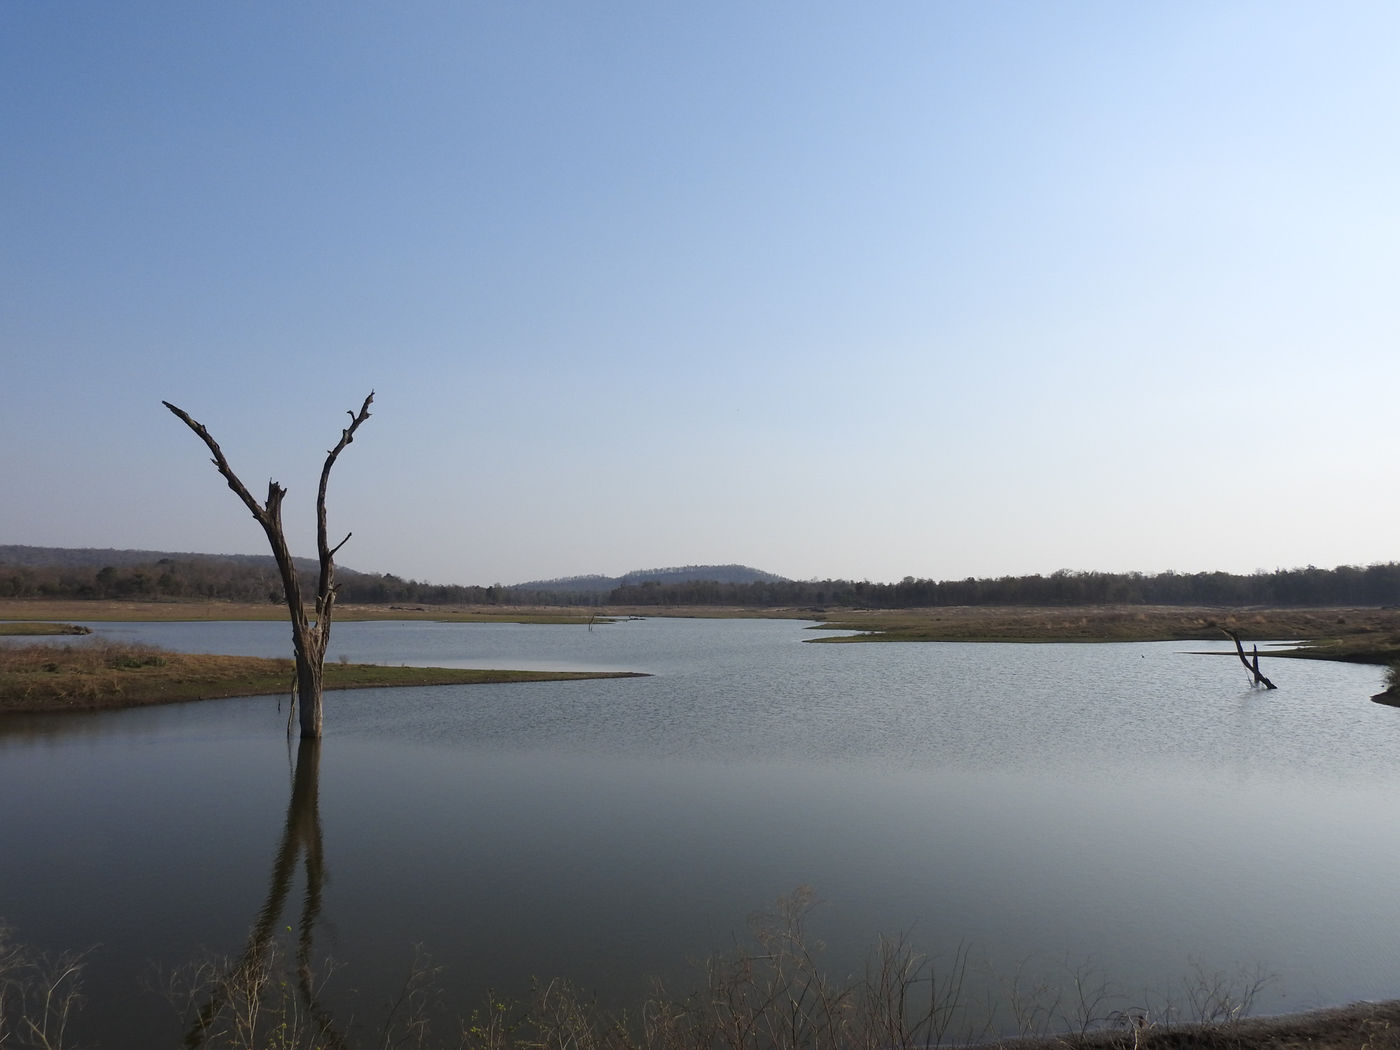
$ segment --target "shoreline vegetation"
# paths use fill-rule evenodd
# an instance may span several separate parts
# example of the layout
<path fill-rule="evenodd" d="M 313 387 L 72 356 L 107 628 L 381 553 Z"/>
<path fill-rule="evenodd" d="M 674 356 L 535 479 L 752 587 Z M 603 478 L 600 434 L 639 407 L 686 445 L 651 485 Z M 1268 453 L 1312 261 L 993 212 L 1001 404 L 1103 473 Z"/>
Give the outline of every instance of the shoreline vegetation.
<path fill-rule="evenodd" d="M 599 625 L 634 617 L 783 618 L 817 621 L 814 631 L 860 632 L 810 639 L 826 643 L 946 641 L 975 642 L 1120 642 L 1222 640 L 1228 627 L 1248 641 L 1296 642 L 1294 649 L 1268 654 L 1386 664 L 1400 660 L 1400 609 L 1374 606 L 1296 608 L 1103 604 L 1048 606 L 946 606 L 917 609 L 862 609 L 812 606 L 775 608 L 727 606 L 611 606 L 591 607 L 431 605 L 370 605 L 345 603 L 337 606 L 337 621 L 398 620 Z M 269 603 L 165 600 L 0 599 L 0 634 L 17 622 L 153 622 L 239 620 L 285 621 L 286 607 Z"/>
<path fill-rule="evenodd" d="M 1270 650 L 1269 657 L 1313 658 L 1396 666 L 1400 661 L 1400 610 L 1388 608 L 1223 608 L 1121 605 L 1033 607 L 971 606 L 908 610 L 632 606 L 585 609 L 529 606 L 392 606 L 346 604 L 337 611 L 341 621 L 393 620 L 534 623 L 593 627 L 636 617 L 787 618 L 813 621 L 811 642 L 829 644 L 921 642 L 1076 642 L 1219 641 L 1234 631 L 1248 641 L 1289 642 L 1289 648 Z M 294 667 L 290 659 L 260 659 L 158 651 L 116 652 L 98 645 L 60 646 L 37 642 L 0 646 L 0 713 L 88 710 L 291 692 Z M 270 604 L 209 601 L 167 601 L 0 599 L 0 635 L 32 636 L 89 634 L 86 623 L 246 620 L 283 621 L 286 609 Z M 326 664 L 325 689 L 544 681 L 630 676 L 624 673 L 488 671 L 465 669 Z M 1400 673 L 1394 672 L 1375 701 L 1400 707 Z M 76 654 L 106 652 L 81 663 Z"/>
<path fill-rule="evenodd" d="M 0 636 L 70 636 L 91 634 L 91 628 L 73 624 L 64 623 L 20 621 L 0 622 Z"/>
<path fill-rule="evenodd" d="M 987 642 L 1083 642 L 1220 641 L 1232 630 L 1248 641 L 1293 642 L 1288 650 L 1273 650 L 1268 655 L 1385 664 L 1400 660 L 1400 610 L 1383 608 L 1230 608 L 1104 605 L 1051 607 L 964 607 L 917 610 L 832 612 L 817 629 L 868 632 L 821 640 L 831 642 L 877 641 L 884 642 L 948 641 Z"/>
<path fill-rule="evenodd" d="M 492 990 L 467 1014 L 447 997 L 448 974 L 418 947 L 396 998 L 356 1018 L 356 1000 L 330 994 L 336 960 L 313 967 L 285 936 L 253 943 L 240 959 L 207 960 L 174 970 L 159 987 L 185 1021 L 185 1046 L 255 1050 L 264 1047 L 380 1047 L 410 1045 L 426 1050 L 731 1050 L 1400 1050 L 1400 1000 L 1364 1001 L 1284 1015 L 1251 1015 L 1258 992 L 1275 978 L 1260 971 L 1211 971 L 1196 965 L 1175 990 L 1127 997 L 1099 972 L 1083 967 L 1066 972 L 1074 991 L 1047 983 L 1001 1004 L 965 994 L 964 978 L 971 963 L 965 945 L 945 959 L 920 953 L 904 936 L 882 937 L 869 953 L 864 973 L 837 979 L 821 964 L 822 946 L 806 929 L 814 898 L 801 886 L 771 911 L 750 915 L 748 939 L 735 938 L 735 948 L 696 964 L 696 977 L 671 988 L 657 981 L 637 1008 L 605 1008 L 589 990 L 566 979 L 537 980 L 521 999 Z M 67 1047 L 67 1028 L 83 1007 L 85 962 L 100 946 L 50 957 L 28 949 L 0 919 L 0 978 L 8 994 L 0 1007 L 0 1044 L 11 1034 L 44 1033 L 52 1037 L 20 1046 Z"/>
<path fill-rule="evenodd" d="M 146 644 L 88 643 L 73 645 L 32 643 L 0 645 L 0 714 L 97 711 L 221 698 L 292 694 L 296 681 L 292 659 L 177 653 Z M 487 684 L 643 677 L 635 672 L 493 670 L 328 663 L 323 674 L 325 690 L 465 684 Z"/>
<path fill-rule="evenodd" d="M 1231 1018 L 1203 1023 L 1138 1027 L 1134 1019 L 1122 1027 L 1048 1037 L 1016 1038 L 969 1046 L 965 1050 L 1166 1050 L 1397 1050 L 1400 1046 L 1400 1000 L 1358 1002 L 1342 1006 L 1285 1015 Z"/>

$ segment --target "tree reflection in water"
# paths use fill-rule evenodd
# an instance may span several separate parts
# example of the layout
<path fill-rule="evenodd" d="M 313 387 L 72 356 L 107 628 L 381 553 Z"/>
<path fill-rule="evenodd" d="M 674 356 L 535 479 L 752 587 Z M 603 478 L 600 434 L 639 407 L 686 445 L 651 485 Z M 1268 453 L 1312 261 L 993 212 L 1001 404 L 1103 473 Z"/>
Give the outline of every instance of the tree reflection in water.
<path fill-rule="evenodd" d="M 322 905 L 325 872 L 322 831 L 318 807 L 320 740 L 303 738 L 299 743 L 292 775 L 291 794 L 281 839 L 269 880 L 267 894 L 238 963 L 217 977 L 204 1005 L 198 1010 L 184 1041 L 191 1050 L 208 1045 L 231 1026 L 247 1039 L 253 1037 L 262 1008 L 263 993 L 274 972 L 277 947 L 274 936 L 290 894 L 299 857 L 304 859 L 305 888 L 296 942 L 296 996 L 318 1038 L 329 1048 L 343 1048 L 346 1044 L 321 1000 L 311 962 L 314 933 Z M 298 1005 L 283 1001 L 284 1008 Z"/>

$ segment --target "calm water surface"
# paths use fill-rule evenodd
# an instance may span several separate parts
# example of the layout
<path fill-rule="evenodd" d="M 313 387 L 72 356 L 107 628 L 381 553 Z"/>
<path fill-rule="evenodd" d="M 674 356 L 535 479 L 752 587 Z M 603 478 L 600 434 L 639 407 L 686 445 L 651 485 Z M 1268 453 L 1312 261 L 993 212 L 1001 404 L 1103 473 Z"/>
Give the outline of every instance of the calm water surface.
<path fill-rule="evenodd" d="M 1274 973 L 1257 1006 L 1266 1013 L 1400 994 L 1392 874 L 1400 868 L 1400 716 L 1367 700 L 1381 686 L 1379 669 L 1304 661 L 1269 663 L 1278 692 L 1251 691 L 1235 657 L 1183 654 L 1212 645 L 805 645 L 800 622 L 653 619 L 595 627 L 391 622 L 338 624 L 329 657 L 394 664 L 645 670 L 647 679 L 328 693 L 316 797 L 326 869 L 314 951 L 343 963 L 334 981 L 364 1006 L 387 997 L 420 943 L 445 970 L 446 993 L 464 1014 L 490 989 L 520 995 L 533 977 L 569 976 L 615 1005 L 636 1004 L 653 974 L 686 985 L 698 960 L 741 939 L 746 915 L 805 883 L 825 902 L 813 918 L 833 971 L 856 972 L 878 934 L 905 931 L 923 951 L 948 960 L 962 945 L 975 965 L 969 993 L 996 998 L 1013 972 L 1059 979 L 1075 968 L 1107 975 L 1129 1001 L 1170 994 L 1193 969 Z M 268 896 L 292 787 L 284 700 L 262 697 L 84 716 L 23 718 L 0 723 L 0 913 L 22 940 L 48 950 L 90 947 L 85 1024 L 104 1047 L 166 1045 L 179 1039 L 179 1017 L 160 997 L 141 990 L 162 972 L 206 954 L 237 955 Z M 92 625 L 101 637 L 149 640 L 177 650 L 285 656 L 289 629 L 266 623 Z M 297 881 L 279 926 L 298 924 L 305 882 Z"/>

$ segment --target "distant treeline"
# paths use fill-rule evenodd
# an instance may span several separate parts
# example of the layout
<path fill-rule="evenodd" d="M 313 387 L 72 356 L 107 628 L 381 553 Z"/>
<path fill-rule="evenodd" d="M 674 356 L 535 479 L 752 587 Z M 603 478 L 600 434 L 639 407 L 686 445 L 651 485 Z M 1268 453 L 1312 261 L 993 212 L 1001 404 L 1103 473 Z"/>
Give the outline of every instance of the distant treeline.
<path fill-rule="evenodd" d="M 610 605 L 730 605 L 752 607 L 860 607 L 886 609 L 976 605 L 1049 606 L 1115 604 L 1229 606 L 1373 606 L 1400 604 L 1400 564 L 1389 563 L 1367 567 L 1307 568 L 1239 575 L 1222 572 L 1141 574 L 1061 571 L 1052 574 L 944 581 L 908 577 L 897 583 L 854 582 L 841 580 L 765 582 L 742 585 L 725 585 L 699 582 L 669 585 L 646 584 L 615 588 L 606 599 Z"/>
<path fill-rule="evenodd" d="M 491 604 L 685 606 L 910 608 L 973 605 L 1059 605 L 1124 604 L 1231 606 L 1375 606 L 1400 604 L 1400 565 L 1394 562 L 1366 567 L 1304 568 L 1239 575 L 1221 572 L 1140 574 L 1061 571 L 1054 574 L 944 581 L 908 577 L 897 583 L 840 580 L 729 582 L 713 581 L 645 582 L 589 592 L 560 588 L 431 584 L 393 576 L 344 571 L 339 577 L 341 602 L 392 605 L 487 605 Z M 96 566 L 0 564 L 0 598 L 147 599 L 189 599 L 282 602 L 281 582 L 270 558 L 165 557 L 148 563 Z M 314 593 L 314 572 L 303 571 L 303 591 Z"/>
<path fill-rule="evenodd" d="M 150 562 L 129 562 L 119 558 L 107 565 L 71 564 L 47 565 L 0 563 L 0 597 L 151 600 L 169 598 L 244 601 L 281 601 L 282 589 L 279 574 L 272 559 L 233 558 L 193 556 L 189 558 L 163 558 Z M 314 593 L 315 571 L 301 568 L 302 584 Z"/>
<path fill-rule="evenodd" d="M 0 561 L 0 598 L 124 599 L 129 600 L 193 599 L 222 601 L 282 603 L 284 597 L 280 576 L 271 557 L 196 555 L 188 557 L 164 557 L 148 562 L 123 562 L 98 566 L 75 564 L 51 565 L 13 564 Z M 339 601 L 374 604 L 404 603 L 427 604 L 490 604 L 505 601 L 503 587 L 433 585 L 391 576 L 337 570 Z M 296 558 L 303 594 L 314 594 L 317 583 L 316 561 Z"/>

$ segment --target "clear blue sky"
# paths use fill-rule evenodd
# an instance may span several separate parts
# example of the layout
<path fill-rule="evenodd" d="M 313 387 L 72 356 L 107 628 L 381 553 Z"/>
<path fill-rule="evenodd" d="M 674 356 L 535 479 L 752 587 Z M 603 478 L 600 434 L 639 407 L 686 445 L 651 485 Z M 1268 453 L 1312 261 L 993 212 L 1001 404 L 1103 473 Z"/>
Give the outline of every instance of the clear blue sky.
<path fill-rule="evenodd" d="M 742 562 L 795 578 L 950 578 L 1075 570 L 1199 571 L 1360 564 L 1400 559 L 1400 6 L 1393 3 L 1010 2 L 227 3 L 0 1 L 0 543 L 262 553 L 264 538 L 162 398 L 206 423 L 255 494 L 274 476 L 288 488 L 287 533 L 296 553 L 314 553 L 313 497 L 321 458 L 371 387 L 375 411 L 331 478 L 331 531 L 353 531 L 342 564 L 439 582 L 486 583 L 691 563 Z"/>

